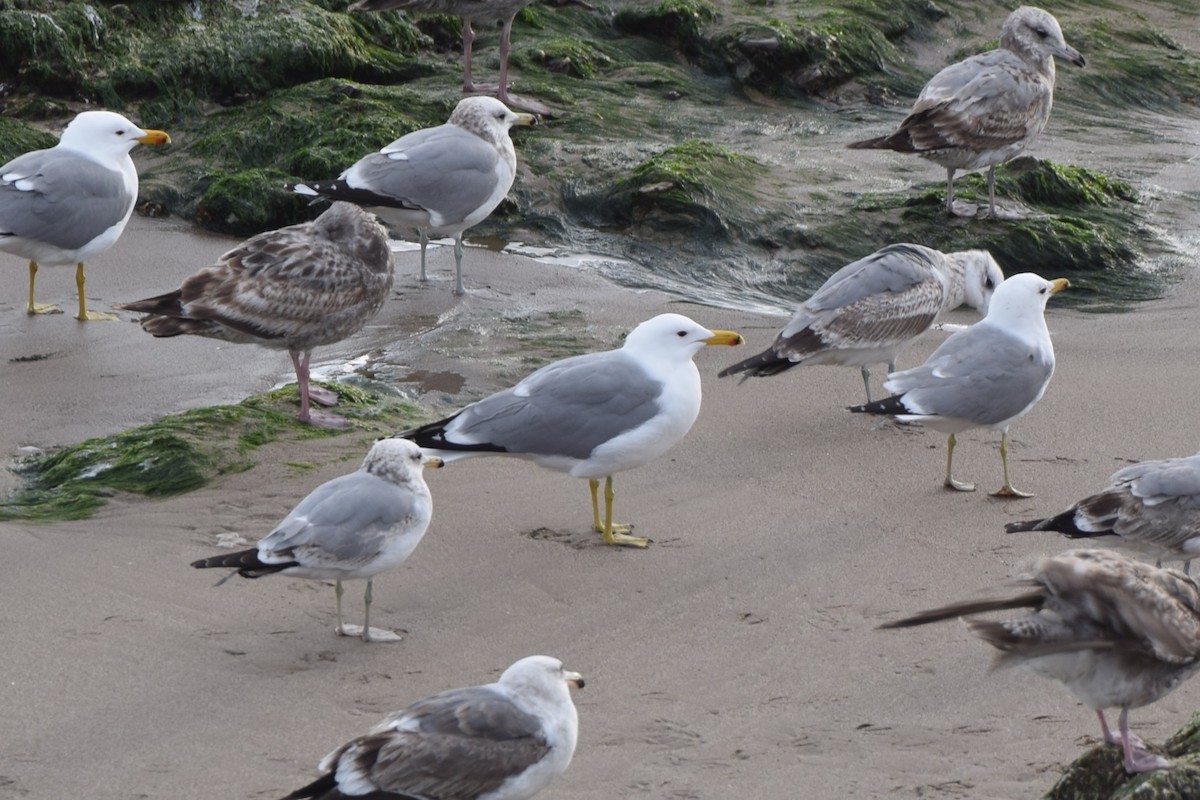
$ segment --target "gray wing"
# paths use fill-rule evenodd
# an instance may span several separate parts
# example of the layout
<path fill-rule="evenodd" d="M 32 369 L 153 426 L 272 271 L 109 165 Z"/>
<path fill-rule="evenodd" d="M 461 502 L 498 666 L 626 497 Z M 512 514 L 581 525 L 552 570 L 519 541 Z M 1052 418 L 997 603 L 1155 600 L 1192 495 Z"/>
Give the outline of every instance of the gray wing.
<path fill-rule="evenodd" d="M 578 356 L 547 365 L 508 390 L 492 395 L 465 409 L 446 428 L 446 438 L 453 442 L 496 445 L 511 453 L 588 458 L 595 448 L 623 433 L 637 427 L 658 414 L 663 384 L 650 376 L 628 356 L 617 350 Z"/>
<path fill-rule="evenodd" d="M 364 188 L 394 200 L 402 206 L 425 210 L 433 217 L 434 227 L 459 224 L 492 197 L 498 186 L 497 166 L 501 158 L 496 149 L 482 138 L 455 125 L 446 125 L 415 131 L 388 145 L 382 152 L 365 156 L 341 176 L 352 186 Z"/>
<path fill-rule="evenodd" d="M 217 263 L 186 279 L 181 288 L 179 304 L 187 319 L 209 321 L 237 334 L 265 340 L 284 340 L 295 349 L 307 350 L 314 346 L 338 341 L 361 328 L 385 301 L 392 282 L 391 259 L 386 232 L 367 213 L 350 204 L 337 203 L 314 221 L 257 235 L 222 255 Z"/>
<path fill-rule="evenodd" d="M 370 790 L 395 793 L 406 796 L 436 798 L 474 798 L 496 789 L 507 779 L 522 772 L 546 756 L 550 749 L 542 734 L 542 724 L 538 718 L 520 710 L 507 697 L 487 687 L 474 687 L 446 692 L 418 702 L 385 721 L 366 736 L 355 740 L 323 759 L 321 770 L 336 771 L 338 785 L 360 787 L 354 794 L 365 794 Z"/>
<path fill-rule="evenodd" d="M 835 272 L 816 293 L 805 302 L 777 337 L 774 348 L 780 356 L 796 359 L 826 349 L 899 346 L 926 330 L 941 309 L 944 293 L 944 280 L 935 265 L 941 254 L 916 245 L 898 244 L 888 246 Z"/>
<path fill-rule="evenodd" d="M 970 421 L 978 425 L 994 425 L 1019 415 L 1040 397 L 1053 373 L 1054 361 L 1052 352 L 1045 353 L 1029 346 L 994 326 L 981 322 L 948 338 L 921 366 L 893 374 L 884 385 L 890 392 L 903 395 L 902 404 L 914 414 L 935 415 Z"/>
<path fill-rule="evenodd" d="M 0 235 L 15 235 L 71 250 L 80 248 L 125 217 L 137 198 L 126 193 L 121 174 L 65 149 L 52 148 L 22 155 L 0 168 Z"/>
<path fill-rule="evenodd" d="M 291 556 L 305 565 L 305 554 L 348 563 L 368 560 L 378 552 L 380 543 L 391 528 L 401 522 L 413 512 L 412 495 L 389 482 L 361 470 L 329 481 L 316 488 L 295 507 L 258 546 L 259 551 Z"/>
<path fill-rule="evenodd" d="M 1005 50 L 995 50 L 950 65 L 934 76 L 922 91 L 909 116 L 900 126 L 911 138 L 913 150 L 917 152 L 959 147 L 975 150 L 992 150 L 1016 143 L 1041 131 L 1048 118 L 1052 101 L 1052 85 L 1035 73 L 1017 56 Z"/>
<path fill-rule="evenodd" d="M 1111 530 L 1130 543 L 1190 558 L 1192 554 L 1183 549 L 1191 540 L 1200 538 L 1200 455 L 1192 457 L 1141 462 L 1118 471 L 1111 477 L 1112 485 L 1102 493 L 1080 501 L 1075 510 L 1076 524 L 1084 530 Z"/>

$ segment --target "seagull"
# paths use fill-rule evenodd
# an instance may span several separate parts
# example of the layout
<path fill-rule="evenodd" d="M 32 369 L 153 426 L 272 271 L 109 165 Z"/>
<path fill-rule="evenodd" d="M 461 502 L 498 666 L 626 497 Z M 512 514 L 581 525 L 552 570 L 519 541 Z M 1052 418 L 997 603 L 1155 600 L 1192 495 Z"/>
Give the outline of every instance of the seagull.
<path fill-rule="evenodd" d="M 336 405 L 337 394 L 309 385 L 311 352 L 315 347 L 338 342 L 359 331 L 382 307 L 392 287 L 393 271 L 387 233 L 370 214 L 352 204 L 337 202 L 313 221 L 256 235 L 221 256 L 216 264 L 199 270 L 171 293 L 116 306 L 121 309 L 149 314 L 140 321 L 144 330 L 159 338 L 189 334 L 288 350 L 297 379 L 301 407 L 298 420 L 323 428 L 346 428 L 351 424 L 339 415 L 310 409 L 310 400 L 325 405 Z"/>
<path fill-rule="evenodd" d="M 367 733 L 325 755 L 318 767 L 324 774 L 316 781 L 286 796 L 283 800 L 346 800 L 357 797 L 379 800 L 529 800 L 567 769 L 577 743 L 578 719 L 569 688 L 583 688 L 585 681 L 579 673 L 565 670 L 561 661 L 541 654 L 520 659 L 504 671 L 496 683 L 446 691 L 414 703 L 384 719 Z"/>
<path fill-rule="evenodd" d="M 1034 611 L 1022 617 L 1000 621 L 963 619 L 969 631 L 1002 652 L 995 666 L 1019 664 L 1038 674 L 1060 681 L 1082 702 L 1097 713 L 1105 743 L 1122 747 L 1124 769 L 1130 774 L 1170 768 L 1170 761 L 1147 752 L 1144 743 L 1128 729 L 1128 710 L 1145 706 L 1168 694 L 1200 668 L 1200 585 L 1179 571 L 1153 567 L 1108 550 L 1079 549 L 1039 560 L 1031 576 L 1002 597 L 954 604 L 880 626 L 884 628 L 902 628 L 993 611 L 1028 608 Z M 1117 735 L 1110 731 L 1103 712 L 1105 708 L 1121 708 Z"/>
<path fill-rule="evenodd" d="M 244 578 L 256 578 L 275 573 L 312 580 L 335 580 L 337 634 L 360 637 L 367 642 L 397 642 L 401 637 L 396 632 L 369 627 L 373 576 L 406 561 L 423 537 L 432 515 L 432 500 L 422 470 L 441 466 L 440 459 L 424 455 L 412 442 L 388 437 L 374 443 L 359 470 L 324 483 L 308 494 L 254 549 L 197 560 L 190 565 L 196 568 L 232 568 Z M 366 579 L 364 623 L 362 627 L 342 623 L 342 580 Z"/>
<path fill-rule="evenodd" d="M 454 294 L 465 294 L 462 279 L 463 232 L 487 218 L 509 192 L 516 174 L 516 154 L 508 132 L 512 125 L 535 125 L 532 115 L 513 113 L 501 101 L 488 97 L 469 97 L 460 101 L 446 124 L 409 133 L 388 145 L 378 153 L 367 155 L 343 172 L 336 180 L 295 184 L 292 188 L 297 194 L 351 201 L 379 215 L 388 225 L 418 231 L 421 248 L 420 280 L 427 280 L 425 258 L 429 234 L 455 237 L 456 282 Z"/>
<path fill-rule="evenodd" d="M 76 318 L 81 321 L 116 320 L 116 316 L 89 311 L 86 307 L 84 262 L 109 249 L 119 238 L 131 216 L 138 192 L 138 173 L 128 153 L 138 144 L 161 145 L 171 141 L 163 131 L 139 128 L 122 115 L 107 111 L 85 111 L 77 115 L 66 127 L 57 146 L 24 154 L 0 167 L 0 250 L 29 259 L 29 294 L 27 314 L 59 313 L 57 306 L 34 303 L 34 284 L 39 265 L 76 265 L 78 312 Z"/>
<path fill-rule="evenodd" d="M 915 244 L 893 244 L 839 269 L 800 307 L 767 350 L 720 371 L 719 377 L 745 372 L 742 380 L 778 374 L 798 365 L 834 364 L 860 367 L 869 404 L 871 400 L 869 364 L 887 362 L 889 373 L 894 372 L 897 351 L 928 329 L 939 315 L 966 303 L 985 313 L 993 291 L 1003 279 L 1003 272 L 988 251 L 979 250 L 945 253 Z"/>
<path fill-rule="evenodd" d="M 349 11 L 377 11 L 394 9 L 415 12 L 456 15 L 462 18 L 463 54 L 464 66 L 463 93 L 481 92 L 493 94 L 507 106 L 539 114 L 549 114 L 549 109 L 539 103 L 512 96 L 508 91 L 508 69 L 512 26 L 517 13 L 534 0 L 359 0 L 349 6 Z M 492 23 L 503 21 L 499 50 L 499 85 L 479 85 L 472 80 L 472 54 L 474 38 L 473 22 Z M 577 4 L 590 8 L 587 4 L 576 0 Z"/>
<path fill-rule="evenodd" d="M 901 422 L 923 424 L 948 434 L 945 487 L 960 491 L 974 491 L 975 485 L 955 480 L 952 476 L 952 459 L 957 433 L 979 426 L 1001 430 L 1000 453 L 1005 484 L 992 496 L 1012 498 L 1033 496 L 1015 489 L 1010 482 L 1007 461 L 1007 431 L 1011 423 L 1024 416 L 1042 398 L 1056 365 L 1053 348 L 1043 315 L 1047 300 L 1070 285 L 1066 279 L 1046 280 L 1032 273 L 1023 273 L 1006 279 L 993 293 L 985 319 L 948 337 L 920 367 L 893 373 L 883 386 L 894 395 L 871 403 L 849 407 L 850 411 L 893 416 Z"/>
<path fill-rule="evenodd" d="M 1121 469 L 1110 477 L 1110 485 L 1101 492 L 1079 501 L 1055 517 L 1010 523 L 1005 526 L 1008 533 L 1046 530 L 1059 532 L 1071 538 L 1117 536 L 1123 544 L 1160 560 L 1164 558 L 1184 560 L 1183 572 L 1188 573 L 1191 559 L 1200 554 L 1200 453 L 1189 457 L 1145 461 Z"/>
<path fill-rule="evenodd" d="M 687 317 L 674 313 L 659 315 L 636 326 L 619 349 L 581 355 L 554 362 L 529 375 L 513 387 L 483 399 L 446 418 L 396 435 L 408 438 L 446 462 L 481 455 L 507 455 L 531 460 L 539 465 L 588 480 L 591 494 L 593 527 L 608 545 L 648 547 L 648 539 L 628 535 L 630 527 L 612 522 L 613 474 L 650 463 L 684 438 L 700 412 L 702 383 L 692 357 L 707 345 L 740 345 L 744 339 L 736 332 L 708 330 Z M 605 477 L 605 518 L 600 520 L 598 492 L 600 478 Z"/>
<path fill-rule="evenodd" d="M 1010 14 L 1002 26 L 999 49 L 988 51 L 944 68 L 924 86 L 912 110 L 896 131 L 886 136 L 852 143 L 851 149 L 884 149 L 917 154 L 947 169 L 946 213 L 952 215 L 973 216 L 975 206 L 953 202 L 953 183 L 956 170 L 988 169 L 989 212 L 994 219 L 997 215 L 994 192 L 995 165 L 1003 164 L 1023 151 L 1043 132 L 1051 111 L 1056 72 L 1053 56 L 1058 56 L 1080 67 L 1086 66 L 1084 57 L 1066 43 L 1056 18 L 1040 8 L 1021 6 Z"/>

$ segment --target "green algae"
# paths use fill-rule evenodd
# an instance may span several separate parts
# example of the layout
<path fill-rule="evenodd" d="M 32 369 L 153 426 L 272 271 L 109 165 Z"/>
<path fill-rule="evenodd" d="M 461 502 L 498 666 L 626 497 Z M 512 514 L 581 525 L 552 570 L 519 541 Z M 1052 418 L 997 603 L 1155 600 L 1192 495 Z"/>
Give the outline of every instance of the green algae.
<path fill-rule="evenodd" d="M 245 471 L 254 467 L 253 452 L 269 442 L 338 436 L 347 432 L 302 425 L 296 421 L 296 387 L 291 386 L 249 398 L 239 404 L 195 409 L 110 436 L 89 440 L 21 464 L 14 470 L 25 480 L 25 486 L 0 501 L 0 520 L 48 521 L 87 518 L 118 492 L 164 498 L 199 489 L 217 476 Z M 382 398 L 351 386 L 327 385 L 339 394 L 339 412 L 354 423 L 354 429 L 375 431 L 384 434 L 407 426 L 416 415 L 415 406 L 389 398 Z"/>
<path fill-rule="evenodd" d="M 19 155 L 30 151 L 52 147 L 57 143 L 57 138 L 51 134 L 22 121 L 8 117 L 0 116 L 0 164 L 6 163 Z"/>

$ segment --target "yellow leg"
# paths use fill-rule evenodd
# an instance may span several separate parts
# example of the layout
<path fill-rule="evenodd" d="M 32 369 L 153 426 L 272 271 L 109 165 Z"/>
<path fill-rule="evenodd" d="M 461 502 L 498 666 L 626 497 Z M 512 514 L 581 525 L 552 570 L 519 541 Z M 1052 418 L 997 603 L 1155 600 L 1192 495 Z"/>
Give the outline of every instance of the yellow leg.
<path fill-rule="evenodd" d="M 1033 494 L 1020 491 L 1015 489 L 1010 482 L 1007 460 L 1008 449 L 1007 444 L 1007 433 L 1005 430 L 1002 434 L 999 450 L 1002 462 L 1003 476 L 1003 486 L 997 491 L 992 493 L 992 496 L 1003 498 L 1029 498 L 1034 496 Z"/>
<path fill-rule="evenodd" d="M 593 526 L 596 531 L 602 534 L 606 544 L 646 548 L 649 543 L 649 539 L 628 535 L 633 526 L 619 524 L 612 521 L 612 508 L 615 495 L 612 486 L 612 476 L 607 476 L 605 483 L 605 517 L 602 525 L 600 521 L 598 508 L 597 491 L 599 482 L 594 479 L 589 479 L 589 486 L 592 492 L 593 506 Z"/>
<path fill-rule="evenodd" d="M 118 319 L 115 315 L 105 313 L 93 312 L 88 311 L 85 304 L 85 281 L 84 266 L 82 262 L 78 262 L 76 272 L 76 280 L 78 296 L 78 314 L 76 319 L 82 321 L 114 321 Z"/>
<path fill-rule="evenodd" d="M 947 441 L 947 450 L 946 473 L 944 481 L 944 486 L 949 489 L 966 492 L 975 491 L 975 484 L 958 481 L 952 477 L 952 464 L 953 454 L 956 444 L 956 438 L 954 434 L 949 434 Z"/>
<path fill-rule="evenodd" d="M 62 313 L 60 308 L 51 304 L 36 304 L 34 301 L 34 292 L 35 278 L 38 268 L 36 261 L 32 260 L 29 263 L 29 295 L 27 307 L 27 314 L 31 315 L 57 313 Z"/>

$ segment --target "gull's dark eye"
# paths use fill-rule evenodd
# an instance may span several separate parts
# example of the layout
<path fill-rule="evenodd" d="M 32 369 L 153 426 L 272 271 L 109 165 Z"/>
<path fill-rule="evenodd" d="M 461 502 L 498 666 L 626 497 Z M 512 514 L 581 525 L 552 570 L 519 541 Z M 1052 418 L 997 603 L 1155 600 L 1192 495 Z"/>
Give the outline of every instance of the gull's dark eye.
<path fill-rule="evenodd" d="M 990 289 L 994 289 L 995 285 L 994 281 L 989 277 L 985 280 L 985 288 Z"/>
<path fill-rule="evenodd" d="M 122 129 L 123 130 L 120 130 L 116 131 L 116 135 L 121 136 L 125 135 L 126 131 Z"/>
<path fill-rule="evenodd" d="M 683 330 L 679 330 L 678 332 L 677 330 L 677 335 L 681 338 L 683 338 L 687 336 L 687 331 Z"/>
<path fill-rule="evenodd" d="M 1033 30 L 1040 39 L 1044 39 L 1048 37 L 1048 31 L 1043 27 L 1039 26 Z"/>

